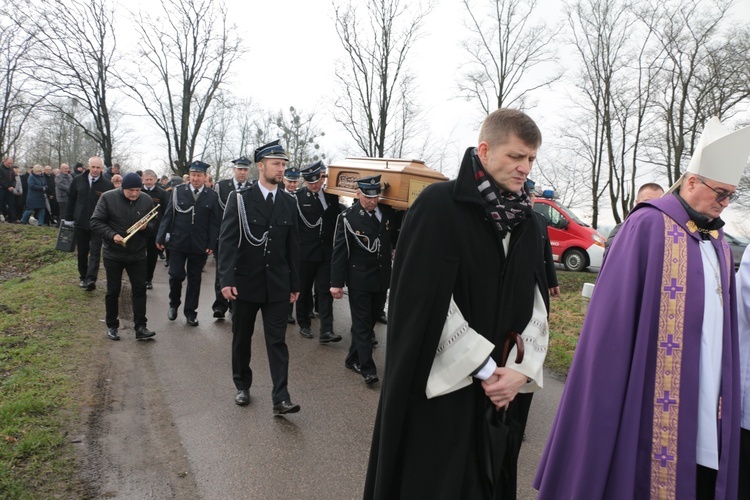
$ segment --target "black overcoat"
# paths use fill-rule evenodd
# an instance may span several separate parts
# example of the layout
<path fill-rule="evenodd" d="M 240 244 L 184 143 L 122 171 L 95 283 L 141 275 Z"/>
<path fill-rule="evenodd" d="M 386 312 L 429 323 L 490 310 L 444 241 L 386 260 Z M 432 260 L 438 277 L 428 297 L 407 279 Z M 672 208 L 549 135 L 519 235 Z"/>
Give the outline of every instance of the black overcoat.
<path fill-rule="evenodd" d="M 384 378 L 374 431 L 364 497 L 386 500 L 420 498 L 440 499 L 487 498 L 488 485 L 482 482 L 481 444 L 483 439 L 481 420 L 487 399 L 478 380 L 465 388 L 428 400 L 425 393 L 428 377 L 452 295 L 470 326 L 494 344 L 493 358 L 499 361 L 504 337 L 508 331 L 522 332 L 532 315 L 535 284 L 548 301 L 540 230 L 536 217 L 530 216 L 512 230 L 507 258 L 504 253 L 500 237 L 485 209 L 474 179 L 471 161 L 473 148 L 469 148 L 455 180 L 431 185 L 424 190 L 406 214 L 396 252 L 389 302 L 386 362 Z M 520 260 L 529 265 L 507 265 Z"/>
<path fill-rule="evenodd" d="M 88 230 L 90 227 L 90 220 L 100 196 L 105 192 L 114 189 L 114 185 L 109 181 L 100 175 L 95 182 L 90 185 L 90 173 L 86 171 L 86 174 L 77 176 L 71 184 L 69 192 L 65 220 L 73 221 L 74 219 L 76 228 Z"/>
<path fill-rule="evenodd" d="M 273 210 L 270 214 L 258 185 L 243 189 L 228 198 L 219 239 L 218 273 L 221 287 L 233 286 L 237 288 L 239 300 L 260 303 L 283 301 L 288 301 L 291 293 L 300 292 L 299 263 L 299 248 L 296 206 L 293 197 L 278 187 Z M 244 202 L 249 230 L 255 238 L 262 239 L 262 235 L 268 230 L 267 241 L 256 246 L 250 243 L 243 230 L 237 199 L 241 196 Z"/>
<path fill-rule="evenodd" d="M 217 193 L 205 186 L 196 200 L 193 199 L 192 186 L 188 183 L 177 186 L 172 190 L 176 193 L 177 205 L 182 213 L 173 207 L 175 194 L 170 195 L 157 235 L 157 243 L 166 245 L 168 249 L 185 253 L 200 254 L 205 253 L 207 249 L 216 251 L 221 219 L 221 212 Z M 170 234 L 169 242 L 166 241 L 166 234 Z M 193 207 L 193 211 L 183 212 Z"/>

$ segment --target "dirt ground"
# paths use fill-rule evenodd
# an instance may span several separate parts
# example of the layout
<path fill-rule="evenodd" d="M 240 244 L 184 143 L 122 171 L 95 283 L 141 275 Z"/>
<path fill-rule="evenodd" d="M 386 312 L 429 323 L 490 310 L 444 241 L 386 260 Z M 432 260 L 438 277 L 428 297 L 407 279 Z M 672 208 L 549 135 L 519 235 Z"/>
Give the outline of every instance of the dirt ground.
<path fill-rule="evenodd" d="M 87 498 L 131 498 L 135 499 L 198 498 L 195 480 L 190 472 L 187 458 L 163 395 L 156 381 L 156 369 L 148 350 L 149 341 L 134 341 L 129 285 L 124 284 L 121 296 L 121 339 L 113 350 L 106 340 L 97 347 L 95 356 L 87 370 L 88 404 L 84 411 L 81 434 L 73 438 L 73 442 L 78 446 Z M 103 338 L 107 327 L 102 322 L 101 330 Z"/>

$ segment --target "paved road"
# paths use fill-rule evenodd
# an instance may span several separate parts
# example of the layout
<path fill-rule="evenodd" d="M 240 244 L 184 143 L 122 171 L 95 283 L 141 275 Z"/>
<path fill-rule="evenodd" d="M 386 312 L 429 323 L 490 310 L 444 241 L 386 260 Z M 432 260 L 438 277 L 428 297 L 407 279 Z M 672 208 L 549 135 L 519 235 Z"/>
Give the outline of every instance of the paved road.
<path fill-rule="evenodd" d="M 343 364 L 350 340 L 348 302 L 344 299 L 335 302 L 335 331 L 344 336 L 343 342 L 321 346 L 317 341 L 317 320 L 312 321 L 316 340 L 302 339 L 296 326 L 290 326 L 287 335 L 290 357 L 289 387 L 293 401 L 301 405 L 301 412 L 287 417 L 272 417 L 271 384 L 259 316 L 253 343 L 254 386 L 251 390 L 251 404 L 245 408 L 235 405 L 230 361 L 231 321 L 215 321 L 212 317 L 214 262 L 210 258 L 203 277 L 198 327 L 189 327 L 182 316 L 172 323 L 166 319 L 168 285 L 166 270 L 160 260 L 148 303 L 149 327 L 158 333 L 155 342 L 137 343 L 125 335 L 120 343 L 109 343 L 106 348 L 117 351 L 121 360 L 125 353 L 148 366 L 148 387 L 153 392 L 155 381 L 168 410 L 159 418 L 171 418 L 179 447 L 169 453 L 180 453 L 200 498 L 207 499 L 353 499 L 360 498 L 380 384 L 368 388 L 360 376 L 344 368 Z M 561 393 L 562 383 L 549 376 L 545 380 L 545 389 L 535 396 L 520 461 L 519 499 L 536 498 L 530 485 Z M 134 498 L 176 496 L 174 488 L 159 492 L 158 478 L 127 475 L 127 488 L 118 486 L 118 475 L 109 478 L 105 488 L 109 497 Z M 382 372 L 385 350 L 385 325 L 378 325 L 375 332 L 381 344 L 375 351 L 375 359 Z M 109 415 L 110 422 L 130 417 L 126 415 Z"/>

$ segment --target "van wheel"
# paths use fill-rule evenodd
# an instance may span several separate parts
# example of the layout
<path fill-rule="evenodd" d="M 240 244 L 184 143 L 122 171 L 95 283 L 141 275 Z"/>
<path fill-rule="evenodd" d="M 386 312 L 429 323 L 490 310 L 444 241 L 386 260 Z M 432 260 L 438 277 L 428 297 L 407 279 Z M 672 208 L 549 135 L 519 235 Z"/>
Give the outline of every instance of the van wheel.
<path fill-rule="evenodd" d="M 578 272 L 583 271 L 586 267 L 586 258 L 584 254 L 580 250 L 574 249 L 567 252 L 564 257 L 563 262 L 564 266 L 567 271 Z"/>

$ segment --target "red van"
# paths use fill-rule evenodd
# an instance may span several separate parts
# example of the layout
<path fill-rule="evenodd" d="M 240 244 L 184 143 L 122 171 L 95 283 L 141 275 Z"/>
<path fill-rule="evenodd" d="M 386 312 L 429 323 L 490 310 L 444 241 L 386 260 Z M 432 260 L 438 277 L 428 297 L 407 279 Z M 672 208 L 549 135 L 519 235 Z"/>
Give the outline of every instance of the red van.
<path fill-rule="evenodd" d="M 600 268 L 604 254 L 606 238 L 590 226 L 582 221 L 566 207 L 555 201 L 553 191 L 547 190 L 535 199 L 534 210 L 544 216 L 548 222 L 548 234 L 555 262 L 562 263 L 567 271 L 582 271 L 588 267 Z"/>

